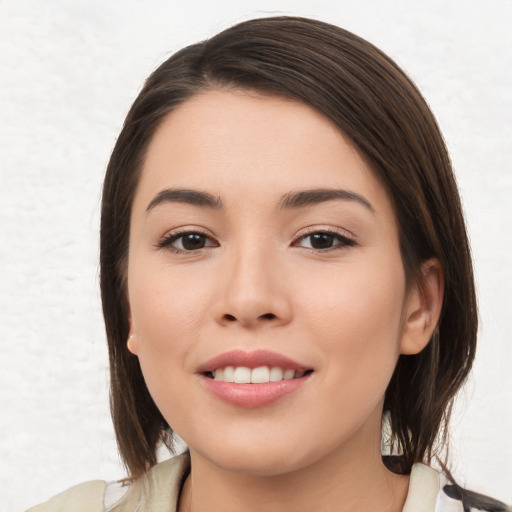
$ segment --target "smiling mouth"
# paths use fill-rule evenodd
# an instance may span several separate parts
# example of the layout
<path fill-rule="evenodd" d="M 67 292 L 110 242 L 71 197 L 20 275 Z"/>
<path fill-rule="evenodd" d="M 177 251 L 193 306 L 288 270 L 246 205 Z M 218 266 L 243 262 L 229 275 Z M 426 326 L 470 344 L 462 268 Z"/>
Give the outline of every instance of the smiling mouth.
<path fill-rule="evenodd" d="M 313 370 L 298 371 L 291 369 L 285 369 L 278 367 L 261 366 L 252 369 L 244 366 L 226 366 L 226 367 L 203 373 L 205 376 L 216 381 L 223 382 L 241 384 L 260 384 L 298 379 L 313 372 Z"/>

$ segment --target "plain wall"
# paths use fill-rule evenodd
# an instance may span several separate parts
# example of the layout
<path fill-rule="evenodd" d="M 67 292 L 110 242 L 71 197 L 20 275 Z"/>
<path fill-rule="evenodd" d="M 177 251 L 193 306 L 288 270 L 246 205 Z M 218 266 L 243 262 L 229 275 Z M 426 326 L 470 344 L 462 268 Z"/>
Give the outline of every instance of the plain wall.
<path fill-rule="evenodd" d="M 512 503 L 512 342 L 509 329 L 512 315 L 512 206 L 512 136 L 512 2 L 505 0 L 432 0 L 421 2 L 381 0 L 252 1 L 246 0 L 186 1 L 66 0 L 3 0 L 0 4 L 0 396 L 0 509 L 17 511 L 37 503 L 74 484 L 89 479 L 117 479 L 124 475 L 117 454 L 108 408 L 108 367 L 97 279 L 99 204 L 102 176 L 124 116 L 147 74 L 172 52 L 246 18 L 276 14 L 299 14 L 338 24 L 370 40 L 394 58 L 417 83 L 434 110 L 449 146 L 463 199 L 473 248 L 481 315 L 480 346 L 472 378 L 457 403 L 452 440 L 453 469 L 460 483 Z"/>

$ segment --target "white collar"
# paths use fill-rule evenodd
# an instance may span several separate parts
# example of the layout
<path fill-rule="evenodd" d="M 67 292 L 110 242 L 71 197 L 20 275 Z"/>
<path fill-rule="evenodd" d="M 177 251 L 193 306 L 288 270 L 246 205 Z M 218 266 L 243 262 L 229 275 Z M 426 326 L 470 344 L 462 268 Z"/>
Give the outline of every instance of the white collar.
<path fill-rule="evenodd" d="M 410 477 L 409 489 L 405 503 L 402 512 L 434 512 L 439 492 L 440 482 L 440 478 L 439 474 L 435 469 L 420 463 L 415 463 L 412 467 Z"/>

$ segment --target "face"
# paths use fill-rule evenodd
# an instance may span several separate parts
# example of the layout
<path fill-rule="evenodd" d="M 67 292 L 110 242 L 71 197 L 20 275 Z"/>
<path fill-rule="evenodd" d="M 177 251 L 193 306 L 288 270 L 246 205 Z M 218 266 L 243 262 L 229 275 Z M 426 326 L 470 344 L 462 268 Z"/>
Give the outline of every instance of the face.
<path fill-rule="evenodd" d="M 128 288 L 133 352 L 138 356 L 149 391 L 168 423 L 189 445 L 192 456 L 225 469 L 264 475 L 284 473 L 306 467 L 328 457 L 345 457 L 362 450 L 379 451 L 383 397 L 398 357 L 405 344 L 404 321 L 408 306 L 405 277 L 399 247 L 397 222 L 387 193 L 363 157 L 329 120 L 305 104 L 242 91 L 212 91 L 195 96 L 166 117 L 151 142 L 134 201 L 131 222 L 128 271 Z"/>

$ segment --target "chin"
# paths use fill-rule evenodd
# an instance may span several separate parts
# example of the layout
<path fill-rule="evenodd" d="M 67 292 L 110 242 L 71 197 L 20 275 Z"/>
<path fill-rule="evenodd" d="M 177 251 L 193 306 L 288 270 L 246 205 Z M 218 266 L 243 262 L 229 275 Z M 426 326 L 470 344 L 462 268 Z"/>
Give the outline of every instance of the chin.
<path fill-rule="evenodd" d="M 225 471 L 250 476 L 268 477 L 289 474 L 302 469 L 316 462 L 322 455 L 322 450 L 313 450 L 301 449 L 307 446 L 307 442 L 292 438 L 288 435 L 286 440 L 279 439 L 273 440 L 267 436 L 263 439 L 257 440 L 248 436 L 241 436 L 236 439 L 232 438 L 220 444 L 209 443 L 195 448 L 190 446 L 192 458 L 196 455 Z"/>
<path fill-rule="evenodd" d="M 307 461 L 299 457 L 290 457 L 290 453 L 284 451 L 258 450 L 257 452 L 244 450 L 228 450 L 223 455 L 216 457 L 211 462 L 226 471 L 249 476 L 272 477 L 288 474 L 299 470 L 308 465 Z"/>

